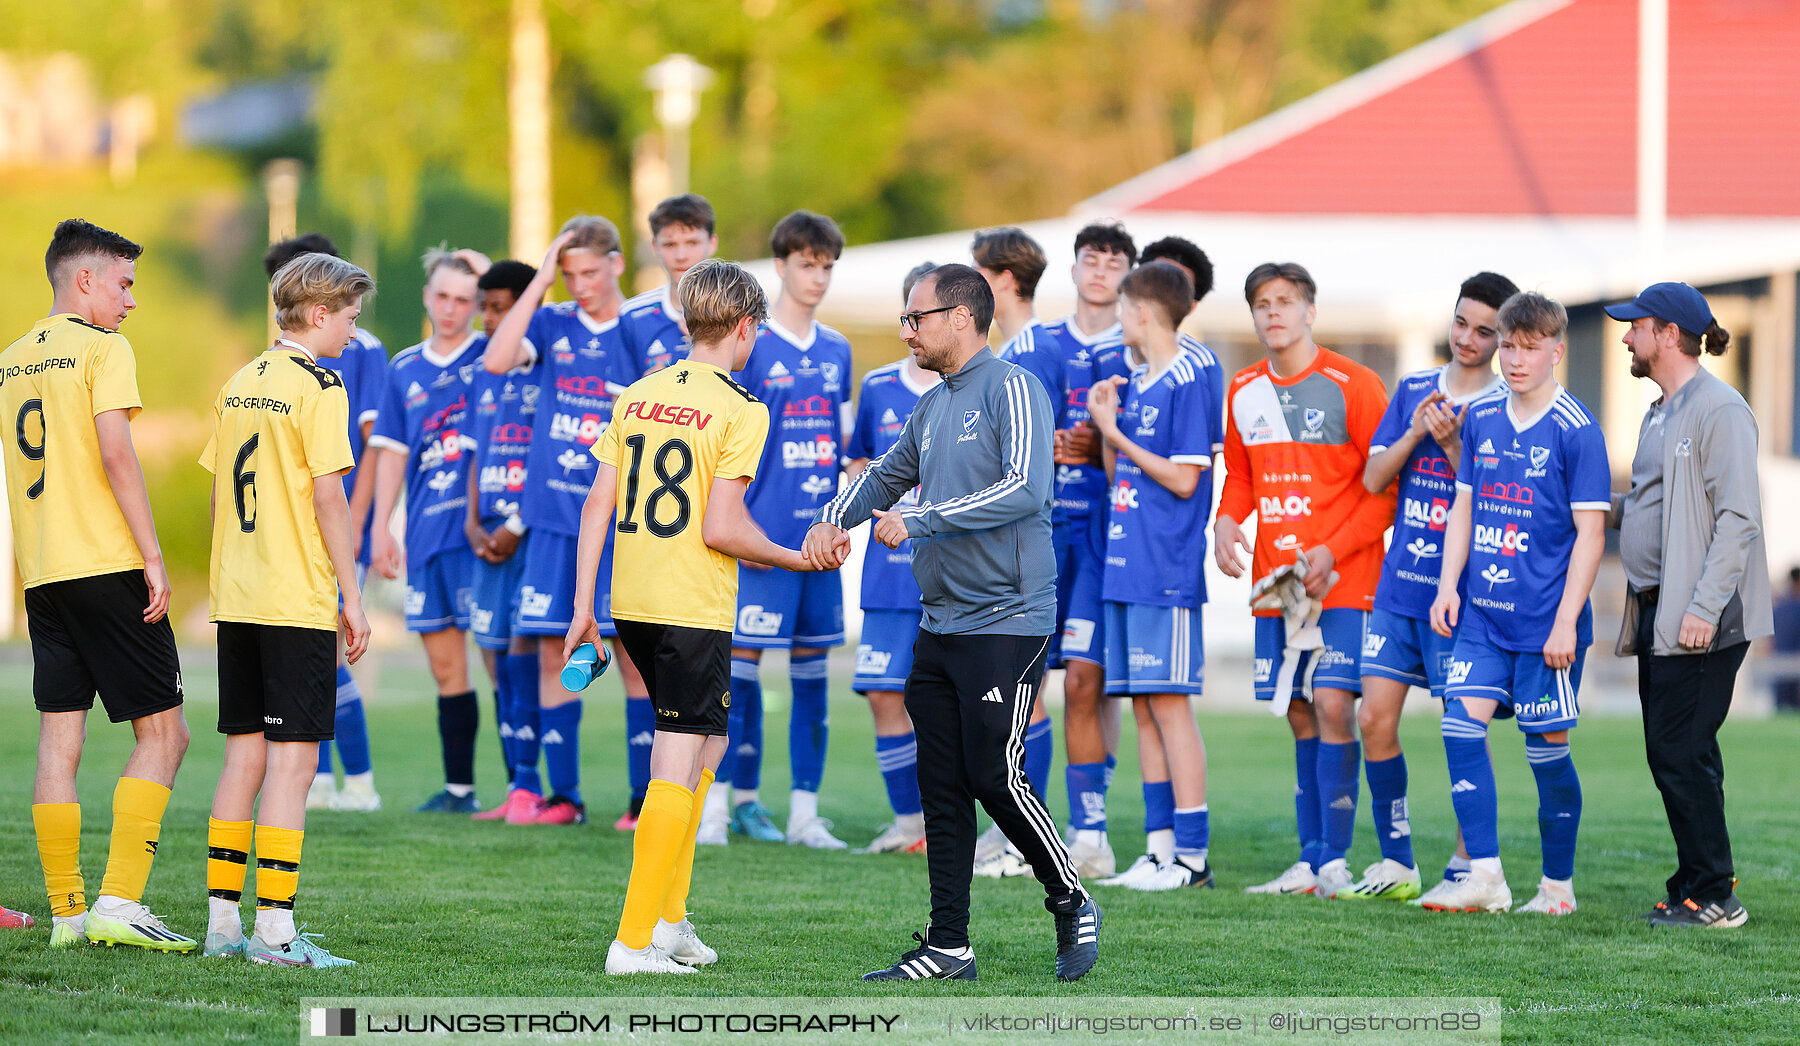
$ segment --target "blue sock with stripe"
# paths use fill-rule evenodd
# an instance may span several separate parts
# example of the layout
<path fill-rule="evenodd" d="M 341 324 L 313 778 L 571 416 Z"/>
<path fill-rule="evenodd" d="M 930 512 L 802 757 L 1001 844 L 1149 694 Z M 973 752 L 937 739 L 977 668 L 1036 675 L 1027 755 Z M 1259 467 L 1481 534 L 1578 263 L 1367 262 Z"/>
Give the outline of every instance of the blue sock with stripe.
<path fill-rule="evenodd" d="M 578 804 L 582 802 L 580 788 L 579 733 L 582 714 L 582 700 L 576 699 L 565 704 L 541 709 L 542 742 L 548 781 L 552 793 L 566 797 Z"/>
<path fill-rule="evenodd" d="M 627 741 L 628 778 L 633 802 L 641 805 L 651 779 L 650 762 L 655 726 L 655 714 L 652 702 L 648 696 L 627 695 L 625 702 L 625 725 Z"/>
<path fill-rule="evenodd" d="M 534 654 L 506 654 L 501 657 L 499 668 L 502 675 L 508 678 L 513 738 L 512 776 L 511 786 L 539 795 L 543 795 L 543 786 L 538 767 L 541 748 L 541 711 L 539 699 L 538 657 Z"/>
<path fill-rule="evenodd" d="M 730 664 L 730 688 L 732 703 L 728 720 L 727 746 L 716 773 L 716 782 L 730 788 L 747 789 L 759 787 L 746 782 L 760 777 L 760 726 L 762 695 L 758 661 L 733 657 Z M 753 709 L 757 720 L 755 735 L 758 742 L 748 742 L 749 722 Z M 746 774 L 740 766 L 740 757 L 750 767 Z M 751 745 L 749 751 L 744 750 L 747 743 Z"/>
<path fill-rule="evenodd" d="M 1104 771 L 1102 781 L 1102 789 L 1109 789 L 1112 782 L 1117 765 L 1117 759 L 1115 755 L 1110 753 L 1105 757 L 1104 764 Z"/>
<path fill-rule="evenodd" d="M 1308 862 L 1316 873 L 1323 862 L 1320 855 L 1324 848 L 1324 828 L 1321 810 L 1318 770 L 1320 741 L 1316 737 L 1295 741 L 1296 783 L 1295 802 L 1301 861 Z"/>
<path fill-rule="evenodd" d="M 875 738 L 876 757 L 892 809 L 897 816 L 922 814 L 922 803 L 917 774 L 917 752 L 916 735 L 910 732 L 902 735 Z"/>
<path fill-rule="evenodd" d="M 1371 810 L 1381 854 L 1385 858 L 1412 868 L 1414 861 L 1407 798 L 1408 776 L 1404 754 L 1389 759 L 1365 761 L 1365 771 L 1371 794 Z"/>
<path fill-rule="evenodd" d="M 338 670 L 334 730 L 339 759 L 346 775 L 368 773 L 371 768 L 370 744 L 362 695 L 358 685 L 346 667 L 340 666 Z M 329 772 L 329 762 L 325 762 L 325 770 Z"/>
<path fill-rule="evenodd" d="M 792 789 L 817 793 L 821 784 L 827 753 L 829 729 L 827 653 L 821 649 L 817 654 L 790 657 L 790 678 L 792 697 L 789 728 L 789 748 Z"/>
<path fill-rule="evenodd" d="M 1333 743 L 1320 741 L 1318 779 L 1322 819 L 1324 826 L 1324 845 L 1320 855 L 1322 863 L 1327 863 L 1345 857 L 1352 844 L 1360 786 L 1361 745 L 1357 742 Z"/>
<path fill-rule="evenodd" d="M 1047 717 L 1028 726 L 1024 738 L 1024 772 L 1041 801 L 1047 794 L 1048 779 L 1054 755 L 1054 734 L 1051 720 Z"/>
<path fill-rule="evenodd" d="M 1106 801 L 1107 787 L 1107 775 L 1104 762 L 1070 764 L 1066 767 L 1065 776 L 1070 808 L 1070 827 L 1076 830 L 1107 831 Z"/>
<path fill-rule="evenodd" d="M 1198 863 L 1188 862 L 1195 868 L 1201 867 L 1208 853 L 1210 837 L 1209 812 L 1206 803 L 1190 809 L 1174 809 L 1172 815 L 1175 844 L 1175 855 L 1198 858 Z"/>
<path fill-rule="evenodd" d="M 1497 817 L 1497 792 L 1493 767 L 1487 748 L 1487 726 L 1470 718 L 1460 701 L 1453 700 L 1446 703 L 1441 725 L 1451 786 L 1451 799 L 1470 859 L 1498 858 Z"/>
<path fill-rule="evenodd" d="M 1536 780 L 1539 796 L 1538 820 L 1542 850 L 1542 874 L 1549 879 L 1567 880 L 1572 877 L 1577 837 L 1583 802 L 1581 786 L 1567 743 L 1554 744 L 1537 734 L 1526 734 L 1526 754 Z"/>
<path fill-rule="evenodd" d="M 504 780 L 510 789 L 513 776 L 513 765 L 515 757 L 515 728 L 513 722 L 515 700 L 511 677 L 506 673 L 497 656 L 495 666 L 494 681 L 495 717 L 505 771 Z"/>

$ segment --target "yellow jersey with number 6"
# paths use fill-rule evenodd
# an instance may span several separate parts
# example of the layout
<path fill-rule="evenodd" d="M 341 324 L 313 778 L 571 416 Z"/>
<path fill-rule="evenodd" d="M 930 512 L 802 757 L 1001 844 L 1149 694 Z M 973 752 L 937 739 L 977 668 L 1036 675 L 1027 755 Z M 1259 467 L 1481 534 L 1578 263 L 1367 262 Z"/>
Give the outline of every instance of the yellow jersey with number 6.
<path fill-rule="evenodd" d="M 686 359 L 633 383 L 615 403 L 611 423 L 591 451 L 597 459 L 618 469 L 614 533 L 612 615 L 632 621 L 731 631 L 736 618 L 737 560 L 705 545 L 701 525 L 714 479 L 754 478 L 770 425 L 768 408 L 717 366 Z"/>
<path fill-rule="evenodd" d="M 24 587 L 143 568 L 144 561 L 115 498 L 102 463 L 95 417 L 109 410 L 125 410 L 131 418 L 141 409 L 133 353 L 127 340 L 116 331 L 91 324 L 68 312 L 46 317 L 0 354 L 0 423 L 5 424 L 5 473 L 17 562 Z"/>
<path fill-rule="evenodd" d="M 199 461 L 214 477 L 214 510 L 210 582 L 211 620 L 336 630 L 338 587 L 313 504 L 314 482 L 354 467 L 348 436 L 348 399 L 338 374 L 313 362 L 305 353 L 283 347 L 269 349 L 228 380 L 215 402 L 215 430 Z"/>

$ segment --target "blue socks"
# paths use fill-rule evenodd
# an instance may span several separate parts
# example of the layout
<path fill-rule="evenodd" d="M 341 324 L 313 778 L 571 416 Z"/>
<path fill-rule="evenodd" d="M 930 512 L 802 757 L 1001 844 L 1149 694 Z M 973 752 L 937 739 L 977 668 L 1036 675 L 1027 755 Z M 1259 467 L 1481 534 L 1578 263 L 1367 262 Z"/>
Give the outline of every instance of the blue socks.
<path fill-rule="evenodd" d="M 515 701 L 512 682 L 500 660 L 501 655 L 497 655 L 494 674 L 495 719 L 500 742 L 505 773 L 503 779 L 510 789 L 513 776 L 514 748 L 513 708 Z"/>
<path fill-rule="evenodd" d="M 828 682 L 827 654 L 822 650 L 817 654 L 790 657 L 790 679 L 792 690 L 789 731 L 789 748 L 792 789 L 815 793 L 819 791 L 826 759 L 829 725 L 827 698 Z"/>
<path fill-rule="evenodd" d="M 1446 702 L 1441 731 L 1445 744 L 1453 807 L 1463 834 L 1470 860 L 1498 858 L 1496 782 L 1487 747 L 1487 726 L 1468 717 L 1461 701 Z"/>
<path fill-rule="evenodd" d="M 1325 863 L 1344 858 L 1352 845 L 1360 785 L 1361 748 L 1359 742 L 1331 743 L 1320 741 L 1318 753 L 1318 781 L 1324 830 L 1324 847 L 1319 858 Z M 1314 865 L 1315 871 L 1322 865 Z"/>
<path fill-rule="evenodd" d="M 576 699 L 560 706 L 542 708 L 540 712 L 543 748 L 549 784 L 553 794 L 563 796 L 578 804 L 582 803 L 580 791 L 579 732 L 582 713 L 582 700 Z"/>
<path fill-rule="evenodd" d="M 1070 808 L 1070 826 L 1076 830 L 1107 830 L 1106 803 L 1108 776 L 1104 762 L 1071 764 L 1066 767 L 1065 776 Z"/>
<path fill-rule="evenodd" d="M 1176 857 L 1187 856 L 1196 858 L 1199 863 L 1188 862 L 1197 869 L 1203 865 L 1208 852 L 1210 833 L 1208 808 L 1206 803 L 1194 808 L 1174 810 L 1172 815 L 1175 840 L 1175 853 Z"/>
<path fill-rule="evenodd" d="M 1051 719 L 1047 718 L 1027 726 L 1024 738 L 1024 771 L 1031 785 L 1042 801 L 1047 795 L 1048 779 L 1054 755 L 1054 737 Z"/>
<path fill-rule="evenodd" d="M 1175 813 L 1172 783 L 1168 781 L 1144 782 L 1142 788 L 1145 810 L 1145 834 L 1173 829 L 1175 825 Z"/>
<path fill-rule="evenodd" d="M 650 762 L 655 726 L 655 714 L 652 702 L 648 696 L 627 695 L 625 702 L 625 725 L 627 741 L 627 759 L 629 784 L 633 803 L 640 803 L 646 794 L 651 779 Z"/>
<path fill-rule="evenodd" d="M 1414 864 L 1407 800 L 1408 775 L 1404 754 L 1386 760 L 1365 762 L 1365 770 L 1371 794 L 1371 810 L 1382 857 L 1410 867 Z"/>
<path fill-rule="evenodd" d="M 438 697 L 438 723 L 446 784 L 472 788 L 474 783 L 474 755 L 479 723 L 479 708 L 474 690 Z"/>
<path fill-rule="evenodd" d="M 1549 879 L 1567 880 L 1572 877 L 1577 834 L 1582 808 L 1581 786 L 1571 758 L 1569 744 L 1553 744 L 1536 734 L 1526 734 L 1526 753 L 1537 784 L 1539 799 L 1538 819 L 1542 851 L 1542 874 Z"/>
<path fill-rule="evenodd" d="M 538 657 L 534 654 L 506 654 L 501 656 L 498 667 L 502 678 L 507 679 L 510 702 L 509 713 L 512 736 L 512 751 L 509 760 L 512 770 L 511 786 L 542 796 L 542 783 L 538 769 L 541 741 L 540 709 L 538 689 Z"/>
<path fill-rule="evenodd" d="M 365 773 L 371 769 L 369 740 L 360 690 L 346 666 L 340 665 L 337 669 L 337 685 L 334 730 L 338 744 L 339 754 L 346 775 Z M 321 742 L 317 773 L 327 774 L 332 772 L 331 741 Z"/>
<path fill-rule="evenodd" d="M 922 814 L 922 803 L 917 774 L 917 747 L 915 733 L 875 738 L 876 757 L 886 788 L 891 807 L 897 816 Z"/>
<path fill-rule="evenodd" d="M 1324 848 L 1324 828 L 1321 810 L 1318 769 L 1320 741 L 1316 738 L 1295 741 L 1296 783 L 1295 802 L 1298 832 L 1301 850 L 1300 859 L 1310 864 L 1315 873 L 1324 863 L 1320 856 Z"/>
<path fill-rule="evenodd" d="M 732 701 L 728 721 L 728 743 L 716 773 L 716 782 L 745 790 L 760 786 L 747 783 L 752 777 L 759 782 L 762 696 L 758 661 L 732 657 L 730 668 L 730 688 Z M 750 718 L 753 706 L 755 717 L 755 740 L 751 741 L 746 736 L 750 731 Z M 744 755 L 749 768 L 740 781 L 739 756 Z"/>

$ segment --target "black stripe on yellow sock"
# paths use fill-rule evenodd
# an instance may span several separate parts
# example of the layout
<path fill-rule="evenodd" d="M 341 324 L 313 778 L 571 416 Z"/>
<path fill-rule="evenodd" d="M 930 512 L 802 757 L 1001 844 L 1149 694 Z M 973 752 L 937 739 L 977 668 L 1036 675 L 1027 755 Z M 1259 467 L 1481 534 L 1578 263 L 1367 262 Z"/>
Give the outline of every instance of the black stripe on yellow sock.
<path fill-rule="evenodd" d="M 209 860 L 217 860 L 237 864 L 247 864 L 248 854 L 244 851 L 213 847 L 208 850 L 207 856 Z"/>
<path fill-rule="evenodd" d="M 271 899 L 258 896 L 257 901 L 257 909 L 282 909 L 291 910 L 295 907 L 293 899 L 283 900 Z"/>
<path fill-rule="evenodd" d="M 211 889 L 207 892 L 209 897 L 221 899 L 229 901 L 235 904 L 241 901 L 241 890 Z"/>
<path fill-rule="evenodd" d="M 298 863 L 258 857 L 257 868 L 280 872 L 297 873 Z"/>

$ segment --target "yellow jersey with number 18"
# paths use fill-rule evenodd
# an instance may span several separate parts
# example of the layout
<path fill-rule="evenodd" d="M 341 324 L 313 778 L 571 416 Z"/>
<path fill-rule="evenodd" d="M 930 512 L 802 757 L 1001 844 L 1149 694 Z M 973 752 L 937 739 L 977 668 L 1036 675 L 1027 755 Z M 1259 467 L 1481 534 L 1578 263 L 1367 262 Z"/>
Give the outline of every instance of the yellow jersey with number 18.
<path fill-rule="evenodd" d="M 714 479 L 754 478 L 770 425 L 768 408 L 717 366 L 686 359 L 633 383 L 615 403 L 611 423 L 591 451 L 597 459 L 618 469 L 611 606 L 613 616 L 642 622 L 731 631 L 736 617 L 738 561 L 705 545 L 701 525 Z"/>
<path fill-rule="evenodd" d="M 338 374 L 313 362 L 304 352 L 278 345 L 249 363 L 226 383 L 215 402 L 215 430 L 199 461 L 215 478 L 210 586 L 211 620 L 336 630 L 338 587 L 313 504 L 314 482 L 352 468 L 354 461 L 348 438 L 348 399 Z"/>
<path fill-rule="evenodd" d="M 24 587 L 143 568 L 145 563 L 113 494 L 102 463 L 95 418 L 108 410 L 126 410 L 131 418 L 141 409 L 133 353 L 127 340 L 116 331 L 91 324 L 68 312 L 43 319 L 0 354 L 0 423 L 7 427 L 3 440 L 7 490 L 17 561 Z"/>

